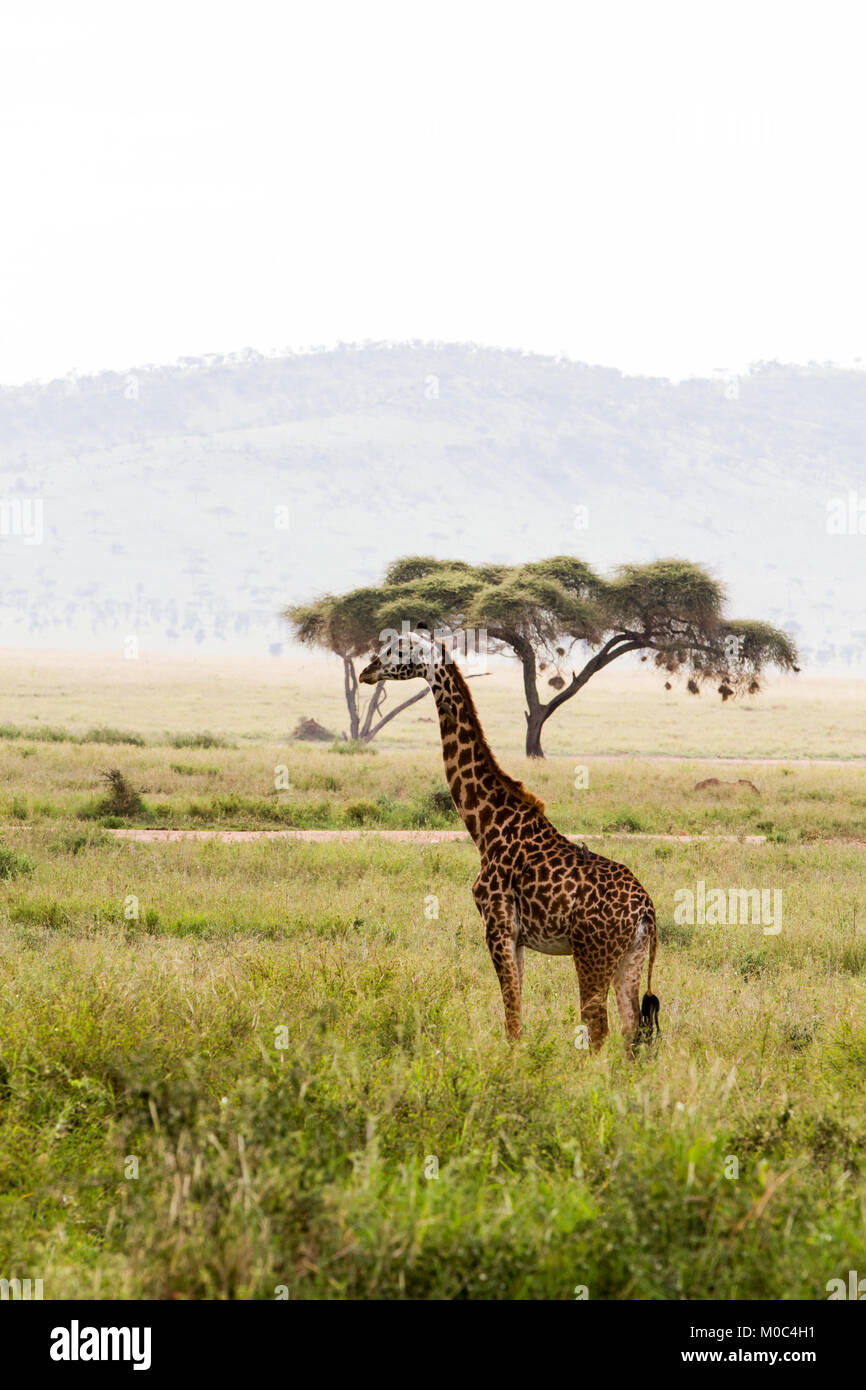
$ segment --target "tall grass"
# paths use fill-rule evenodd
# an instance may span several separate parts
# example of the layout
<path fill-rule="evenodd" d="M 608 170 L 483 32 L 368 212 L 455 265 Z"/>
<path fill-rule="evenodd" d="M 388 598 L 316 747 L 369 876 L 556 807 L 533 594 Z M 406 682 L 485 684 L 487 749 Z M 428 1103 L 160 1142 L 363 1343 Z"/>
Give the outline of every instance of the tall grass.
<path fill-rule="evenodd" d="M 596 1058 L 577 1048 L 578 991 L 571 962 L 529 954 L 526 977 L 526 1040 L 513 1051 L 504 1042 L 499 992 L 469 890 L 477 859 L 467 845 L 139 844 L 101 839 L 72 849 L 48 828 L 10 832 L 34 873 L 5 883 L 0 924 L 0 993 L 9 1094 L 0 1111 L 0 1175 L 5 1193 L 0 1258 L 11 1276 L 39 1269 L 48 1297 L 273 1297 L 281 1285 L 293 1297 L 573 1298 L 579 1284 L 594 1298 L 821 1298 L 828 1279 L 863 1264 L 866 1197 L 866 1129 L 861 1100 L 866 1061 L 866 948 L 852 911 L 862 892 L 859 852 L 840 846 L 630 845 L 627 860 L 654 894 L 663 930 L 656 972 L 664 1035 L 659 1051 L 632 1065 L 625 1058 L 611 1001 L 612 1038 Z M 673 929 L 674 893 L 700 873 L 708 882 L 772 884 L 783 890 L 786 919 L 778 937 L 754 927 Z"/>

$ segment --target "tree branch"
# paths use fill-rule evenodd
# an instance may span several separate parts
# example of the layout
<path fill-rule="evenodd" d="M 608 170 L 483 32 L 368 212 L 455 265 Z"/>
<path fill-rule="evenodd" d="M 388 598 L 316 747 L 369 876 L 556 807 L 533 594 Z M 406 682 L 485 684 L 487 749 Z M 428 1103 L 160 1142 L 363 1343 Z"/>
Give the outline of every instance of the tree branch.
<path fill-rule="evenodd" d="M 387 723 L 402 711 L 422 698 L 430 691 L 430 686 L 425 684 L 424 688 L 408 699 L 403 702 L 393 710 L 383 717 L 373 730 L 365 737 L 364 741 L 371 741 Z"/>
<path fill-rule="evenodd" d="M 615 651 L 616 644 L 623 641 L 621 635 L 615 639 L 611 639 L 600 651 L 590 658 L 579 673 L 573 673 L 572 682 L 542 708 L 544 722 L 566 701 L 571 698 L 601 669 L 627 652 L 640 649 L 650 644 L 637 637 L 628 639 Z"/>
<path fill-rule="evenodd" d="M 372 721 L 377 709 L 383 698 L 385 693 L 383 682 L 379 682 L 375 687 L 374 691 L 368 703 L 363 724 L 360 730 L 360 738 L 367 741 Z"/>

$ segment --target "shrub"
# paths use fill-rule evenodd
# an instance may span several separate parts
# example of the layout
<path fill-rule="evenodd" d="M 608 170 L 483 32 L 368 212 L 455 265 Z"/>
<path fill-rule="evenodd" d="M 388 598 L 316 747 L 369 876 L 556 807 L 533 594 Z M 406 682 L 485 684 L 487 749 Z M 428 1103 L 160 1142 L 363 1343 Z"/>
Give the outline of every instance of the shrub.
<path fill-rule="evenodd" d="M 449 815 L 455 813 L 455 808 L 452 796 L 450 790 L 447 786 L 442 786 L 434 789 L 428 793 L 428 800 L 433 810 L 440 814 L 445 814 Z"/>
<path fill-rule="evenodd" d="M 624 831 L 632 833 L 641 831 L 644 827 L 639 817 L 627 807 L 615 812 L 613 819 L 602 827 L 603 831 L 608 832 Z"/>
<path fill-rule="evenodd" d="M 694 929 L 691 925 L 672 922 L 657 922 L 657 934 L 659 943 L 670 946 L 679 947 L 688 947 L 692 942 L 694 935 Z"/>
<path fill-rule="evenodd" d="M 7 739 L 14 740 L 26 738 L 44 742 L 78 742 L 78 737 L 65 729 L 48 727 L 27 729 L 11 724 L 2 724 L 0 728 L 0 739 Z"/>
<path fill-rule="evenodd" d="M 70 921 L 70 916 L 58 902 L 54 900 L 22 903 L 13 906 L 10 910 L 10 918 L 13 922 L 28 925 L 36 925 L 55 929 L 59 929 L 68 925 Z"/>
<path fill-rule="evenodd" d="M 83 735 L 79 735 L 65 729 L 49 727 L 25 728 L 10 724 L 0 725 L 0 738 L 11 739 L 32 739 L 38 742 L 66 742 L 80 744 L 92 743 L 123 744 L 145 747 L 146 741 L 141 735 L 108 727 L 100 727 L 92 729 Z"/>
<path fill-rule="evenodd" d="M 739 971 L 743 979 L 747 981 L 761 976 L 766 972 L 768 964 L 766 952 L 762 951 L 748 951 L 738 963 Z"/>
<path fill-rule="evenodd" d="M 413 826 L 422 827 L 441 826 L 443 822 L 448 825 L 457 821 L 457 813 L 448 787 L 438 787 L 427 791 L 414 803 L 410 816 L 410 822 Z"/>
<path fill-rule="evenodd" d="M 100 828 L 89 832 L 69 831 L 65 832 L 52 842 L 49 847 L 52 853 L 69 853 L 76 855 L 83 849 L 93 846 L 104 846 L 112 843 L 111 837 L 107 836 Z"/>
<path fill-rule="evenodd" d="M 784 1023 L 781 1030 L 782 1036 L 790 1049 L 795 1052 L 803 1051 L 814 1041 L 820 1022 L 816 1017 L 802 1023 L 790 1022 Z"/>
<path fill-rule="evenodd" d="M 119 744 L 129 745 L 142 747 L 146 745 L 146 741 L 142 736 L 135 733 L 118 730 L 110 727 L 99 727 L 90 730 L 80 738 L 80 742 L 84 744 L 90 743 Z"/>
<path fill-rule="evenodd" d="M 170 744 L 176 748 L 199 748 L 203 749 L 222 748 L 229 748 L 233 746 L 222 737 L 207 732 L 177 735 L 170 739 Z"/>
<path fill-rule="evenodd" d="M 377 822 L 381 817 L 380 807 L 369 801 L 356 801 L 349 804 L 345 809 L 345 818 L 347 823 L 353 825 L 364 825 Z"/>
<path fill-rule="evenodd" d="M 312 790 L 339 791 L 340 784 L 337 778 L 328 774 L 313 773 L 304 779 L 299 780 L 298 785 L 301 790 Z"/>
<path fill-rule="evenodd" d="M 142 798 L 119 769 L 115 768 L 104 772 L 102 776 L 108 787 L 108 793 L 102 800 L 99 807 L 100 813 L 107 816 L 126 817 L 143 814 L 146 809 Z"/>
<path fill-rule="evenodd" d="M 31 860 L 25 856 L 19 854 L 0 843 L 0 879 L 10 879 L 24 875 L 32 874 L 34 866 Z"/>

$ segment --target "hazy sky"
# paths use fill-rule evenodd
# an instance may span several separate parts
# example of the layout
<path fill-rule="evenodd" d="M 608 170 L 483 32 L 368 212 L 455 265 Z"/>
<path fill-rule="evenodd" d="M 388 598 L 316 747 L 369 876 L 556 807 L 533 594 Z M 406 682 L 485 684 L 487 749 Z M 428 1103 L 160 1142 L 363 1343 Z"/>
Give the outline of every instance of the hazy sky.
<path fill-rule="evenodd" d="M 793 361 L 865 359 L 863 6 L 750 0 L 746 3 L 482 3 L 476 1 L 313 3 L 22 3 L 5 6 L 0 45 L 3 216 L 0 220 L 0 382 L 254 347 L 264 350 L 376 338 L 467 340 L 553 352 L 633 371 L 680 375 L 772 357 Z"/>

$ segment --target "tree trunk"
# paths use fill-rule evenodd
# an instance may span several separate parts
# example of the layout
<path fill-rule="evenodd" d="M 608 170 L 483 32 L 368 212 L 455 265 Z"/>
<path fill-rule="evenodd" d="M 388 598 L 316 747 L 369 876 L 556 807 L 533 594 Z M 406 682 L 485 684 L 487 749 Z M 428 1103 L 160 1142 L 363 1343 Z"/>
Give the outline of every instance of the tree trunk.
<path fill-rule="evenodd" d="M 525 756 L 539 758 L 545 757 L 541 744 L 541 733 L 546 720 L 563 704 L 577 693 L 595 673 L 626 652 L 640 649 L 649 643 L 630 634 L 617 634 L 607 642 L 603 648 L 590 659 L 579 673 L 573 671 L 571 682 L 546 704 L 540 701 L 537 689 L 537 671 L 534 651 L 528 643 L 522 640 L 515 641 L 513 635 L 509 639 L 523 665 L 524 688 L 528 707 L 525 713 L 527 723 Z"/>
<path fill-rule="evenodd" d="M 527 724 L 525 752 L 527 757 L 544 758 L 541 744 L 541 732 L 550 708 L 542 703 L 538 695 L 536 655 L 530 643 L 516 634 L 510 632 L 505 639 L 511 644 L 521 662 L 522 667 L 524 690 L 527 706 L 525 713 Z"/>
<path fill-rule="evenodd" d="M 349 739 L 354 742 L 359 738 L 360 721 L 358 703 L 358 683 L 353 661 L 349 656 L 344 656 L 344 688 L 349 716 Z"/>
<path fill-rule="evenodd" d="M 380 703 L 385 695 L 384 683 L 380 682 L 373 687 L 373 691 L 368 702 L 363 724 L 360 731 L 360 740 L 368 743 L 377 731 L 371 729 L 373 719 L 377 712 Z"/>
<path fill-rule="evenodd" d="M 545 757 L 541 744 L 541 733 L 546 717 L 546 709 L 540 706 L 531 712 L 526 713 L 527 724 L 525 753 L 527 757 L 541 758 Z"/>

